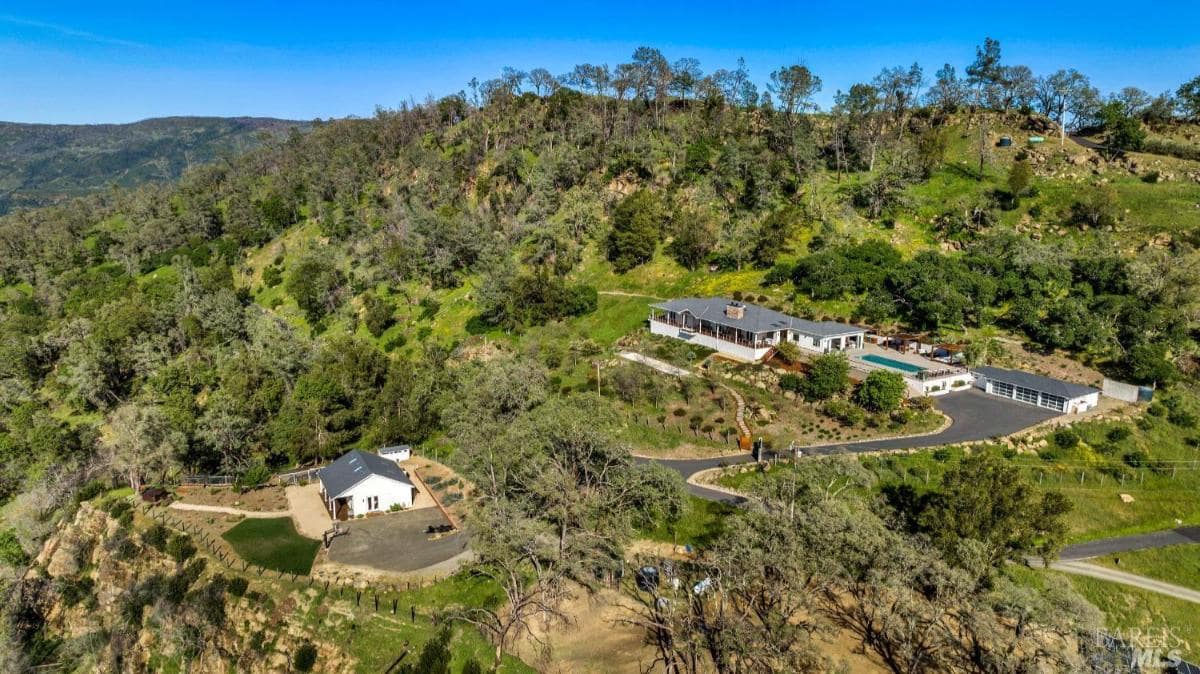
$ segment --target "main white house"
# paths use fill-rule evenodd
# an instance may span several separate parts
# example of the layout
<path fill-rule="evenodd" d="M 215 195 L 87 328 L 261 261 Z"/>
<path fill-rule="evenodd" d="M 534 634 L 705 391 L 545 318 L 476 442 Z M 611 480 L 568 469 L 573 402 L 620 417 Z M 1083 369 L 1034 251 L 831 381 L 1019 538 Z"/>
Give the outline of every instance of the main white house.
<path fill-rule="evenodd" d="M 405 471 L 393 460 L 358 450 L 352 450 L 318 472 L 321 489 L 320 493 L 332 518 L 343 520 L 374 512 L 385 512 L 396 506 L 407 508 L 413 505 L 415 488 Z"/>
<path fill-rule="evenodd" d="M 812 321 L 795 317 L 753 304 L 719 298 L 682 298 L 651 305 L 649 323 L 652 334 L 672 337 L 707 347 L 735 360 L 754 362 L 764 359 L 775 346 L 785 341 L 790 342 L 807 351 L 818 352 L 842 351 L 863 348 L 865 329 L 832 321 Z"/>

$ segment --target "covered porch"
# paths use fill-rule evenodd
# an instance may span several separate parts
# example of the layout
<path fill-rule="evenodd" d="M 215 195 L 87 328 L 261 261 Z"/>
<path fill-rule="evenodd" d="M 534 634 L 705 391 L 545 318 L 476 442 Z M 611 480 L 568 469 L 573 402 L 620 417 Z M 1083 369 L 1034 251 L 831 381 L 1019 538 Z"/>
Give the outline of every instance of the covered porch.
<path fill-rule="evenodd" d="M 772 331 L 765 333 L 755 333 L 717 322 L 699 318 L 687 311 L 675 312 L 652 308 L 649 317 L 650 321 L 677 328 L 683 331 L 704 335 L 741 346 L 756 349 L 766 348 L 775 345 L 781 339 L 786 339 L 786 331 Z"/>

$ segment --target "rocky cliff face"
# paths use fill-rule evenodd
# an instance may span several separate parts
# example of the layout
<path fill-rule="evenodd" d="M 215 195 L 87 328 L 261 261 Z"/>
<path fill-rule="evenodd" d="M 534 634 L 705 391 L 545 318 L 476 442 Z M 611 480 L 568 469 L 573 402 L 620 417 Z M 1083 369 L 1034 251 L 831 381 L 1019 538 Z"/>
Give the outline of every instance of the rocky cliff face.
<path fill-rule="evenodd" d="M 246 580 L 212 562 L 186 553 L 189 547 L 169 540 L 180 535 L 150 529 L 152 523 L 114 517 L 85 503 L 73 519 L 47 541 L 28 573 L 15 587 L 14 629 L 36 661 L 25 665 L 57 663 L 62 671 L 136 672 L 178 668 L 190 672 L 290 672 L 296 653 L 310 643 L 316 654 L 315 672 L 353 672 L 353 661 L 335 644 L 324 639 L 304 617 L 318 614 L 315 591 L 285 587 L 263 579 Z"/>

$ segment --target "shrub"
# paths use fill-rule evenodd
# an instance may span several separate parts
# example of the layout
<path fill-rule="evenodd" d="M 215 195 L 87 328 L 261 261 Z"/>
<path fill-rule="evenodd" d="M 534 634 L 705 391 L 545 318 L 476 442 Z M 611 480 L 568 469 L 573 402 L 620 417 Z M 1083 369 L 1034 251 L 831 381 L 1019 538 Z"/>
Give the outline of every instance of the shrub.
<path fill-rule="evenodd" d="M 845 391 L 849 384 L 849 360 L 842 354 L 832 353 L 819 356 L 813 360 L 812 366 L 803 381 L 801 392 L 806 400 L 826 400 Z"/>
<path fill-rule="evenodd" d="M 105 542 L 105 548 L 114 559 L 119 560 L 127 560 L 133 558 L 139 552 L 139 548 L 124 529 L 119 529 Z"/>
<path fill-rule="evenodd" d="M 255 488 L 263 485 L 270 481 L 272 474 L 271 470 L 263 463 L 255 463 L 249 467 L 235 478 L 235 486 L 240 490 L 245 490 Z"/>
<path fill-rule="evenodd" d="M 907 387 L 903 378 L 899 373 L 878 370 L 870 373 L 854 392 L 854 400 L 865 409 L 876 412 L 886 412 L 896 409 L 902 401 Z"/>
<path fill-rule="evenodd" d="M 1106 438 L 1111 442 L 1120 442 L 1128 438 L 1132 435 L 1132 429 L 1124 425 L 1118 425 L 1109 429 L 1106 434 Z"/>
<path fill-rule="evenodd" d="M 1059 428 L 1053 435 L 1053 442 L 1056 447 L 1065 450 L 1071 449 L 1077 446 L 1080 442 L 1080 438 L 1077 432 L 1070 428 Z"/>
<path fill-rule="evenodd" d="M 197 549 L 188 536 L 181 534 L 174 534 L 167 542 L 165 552 L 178 563 L 184 562 L 190 558 L 196 553 Z"/>
<path fill-rule="evenodd" d="M 908 404 L 914 409 L 921 411 L 928 411 L 933 409 L 934 405 L 934 399 L 930 396 L 921 396 L 923 397 L 912 398 L 908 400 Z"/>
<path fill-rule="evenodd" d="M 73 607 L 86 600 L 92 599 L 94 590 L 94 579 L 85 576 L 76 579 L 68 578 L 59 578 L 55 584 L 61 601 L 65 607 Z"/>
<path fill-rule="evenodd" d="M 1182 428 L 1187 428 L 1189 429 L 1197 427 L 1197 416 L 1189 411 L 1181 409 L 1177 409 L 1169 412 L 1167 416 L 1168 421 L 1173 424 Z"/>
<path fill-rule="evenodd" d="M 780 376 L 779 383 L 780 388 L 785 391 L 800 392 L 803 385 L 803 378 L 796 374 L 792 373 L 787 373 Z"/>
<path fill-rule="evenodd" d="M 852 426 L 862 422 L 865 417 L 865 412 L 859 407 L 847 401 L 841 400 L 833 400 L 826 403 L 823 408 L 824 413 L 831 418 L 835 419 L 844 426 Z"/>
<path fill-rule="evenodd" d="M 1167 413 L 1167 407 L 1163 404 L 1155 402 L 1151 404 L 1147 409 L 1147 413 L 1152 416 L 1159 417 L 1165 416 Z"/>
<path fill-rule="evenodd" d="M 317 648 L 310 642 L 304 641 L 297 649 L 293 657 L 292 664 L 294 669 L 299 672 L 311 672 L 316 663 L 318 653 Z"/>
<path fill-rule="evenodd" d="M 25 565 L 28 561 L 28 557 L 21 545 L 15 533 L 11 528 L 0 532 L 0 562 L 13 567 L 20 567 Z"/>
<path fill-rule="evenodd" d="M 229 579 L 226 585 L 226 590 L 231 596 L 240 597 L 244 596 L 248 588 L 248 582 L 244 577 L 236 576 Z"/>
<path fill-rule="evenodd" d="M 1133 468 L 1140 468 L 1146 466 L 1149 461 L 1149 456 L 1144 450 L 1135 450 L 1125 454 L 1122 458 L 1126 464 Z"/>
<path fill-rule="evenodd" d="M 155 524 L 147 530 L 141 536 L 143 543 L 152 547 L 160 552 L 164 553 L 169 536 L 169 530 L 164 526 L 160 524 Z"/>
<path fill-rule="evenodd" d="M 275 287 L 283 282 L 283 275 L 281 270 L 275 266 L 267 266 L 262 273 L 262 280 L 265 286 L 270 287 Z"/>
<path fill-rule="evenodd" d="M 392 303 L 377 296 L 373 293 L 363 294 L 364 323 L 371 335 L 378 338 L 390 327 L 395 323 L 395 308 Z"/>

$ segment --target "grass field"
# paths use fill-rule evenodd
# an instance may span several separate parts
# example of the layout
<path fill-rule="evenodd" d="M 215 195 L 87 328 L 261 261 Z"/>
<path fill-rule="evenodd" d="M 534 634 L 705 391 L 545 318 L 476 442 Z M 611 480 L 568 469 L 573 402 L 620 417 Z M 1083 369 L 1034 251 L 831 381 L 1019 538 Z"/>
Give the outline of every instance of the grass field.
<path fill-rule="evenodd" d="M 319 546 L 319 541 L 306 538 L 298 534 L 290 517 L 245 519 L 222 535 L 242 559 L 265 568 L 286 573 L 306 574 L 310 571 Z"/>
<path fill-rule="evenodd" d="M 726 518 L 736 510 L 735 506 L 688 496 L 688 507 L 683 517 L 676 523 L 659 522 L 655 527 L 642 530 L 638 533 L 643 537 L 653 540 L 683 545 L 703 546 L 713 541 L 724 530 Z"/>
<path fill-rule="evenodd" d="M 1200 545 L 1191 545 L 1186 544 L 1153 549 L 1127 552 L 1089 560 L 1097 564 L 1126 572 L 1151 578 L 1193 589 L 1200 590 Z"/>
<path fill-rule="evenodd" d="M 1195 661 L 1200 655 L 1200 607 L 1193 603 L 1142 590 L 1088 577 L 1069 575 L 1075 589 L 1105 614 L 1105 627 L 1128 641 L 1142 642 L 1144 647 L 1158 647 L 1166 651 L 1177 648 L 1186 659 Z"/>

